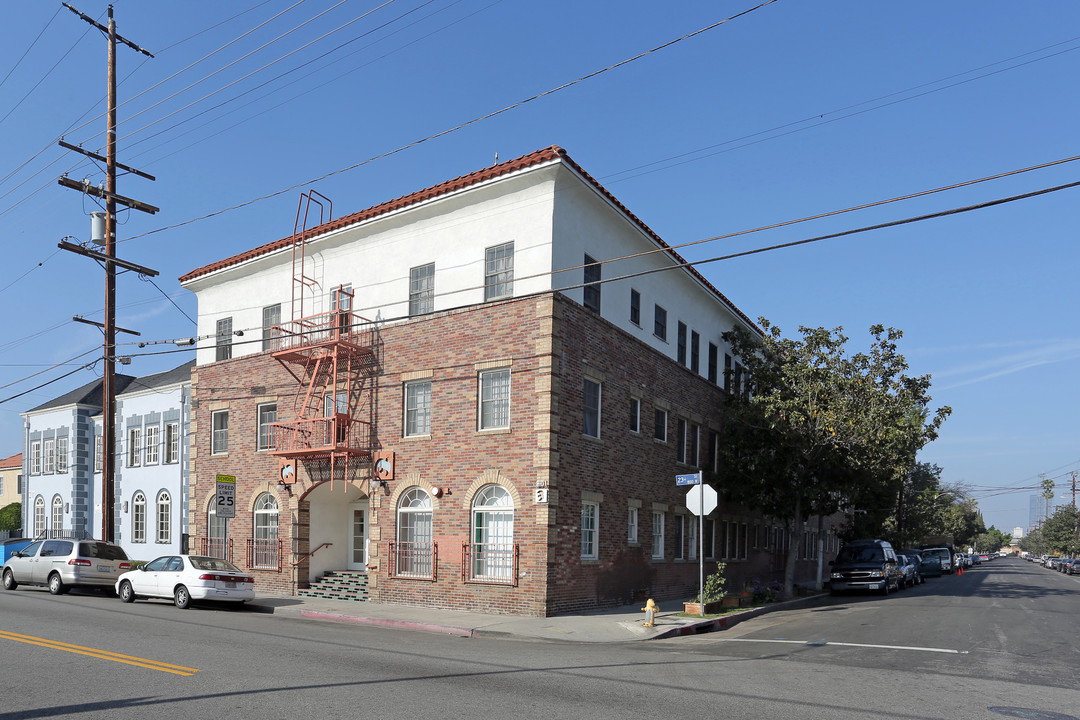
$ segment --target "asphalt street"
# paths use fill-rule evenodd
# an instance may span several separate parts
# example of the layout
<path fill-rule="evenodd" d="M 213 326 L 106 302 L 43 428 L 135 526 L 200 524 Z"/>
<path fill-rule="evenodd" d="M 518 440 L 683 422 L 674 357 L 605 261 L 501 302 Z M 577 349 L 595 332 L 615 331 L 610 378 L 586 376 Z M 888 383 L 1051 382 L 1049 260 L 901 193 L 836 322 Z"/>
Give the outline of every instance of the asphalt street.
<path fill-rule="evenodd" d="M 109 717 L 350 718 L 368 716 L 387 718 L 624 718 L 628 717 L 819 718 L 1080 718 L 1080 652 L 1073 641 L 1080 602 L 1080 578 L 1068 578 L 1014 558 L 991 562 L 960 577 L 944 577 L 884 598 L 856 596 L 827 599 L 811 607 L 770 613 L 721 632 L 672 639 L 618 643 L 576 643 L 488 637 L 475 638 L 284 617 L 236 608 L 207 607 L 181 611 L 162 601 L 128 604 L 92 592 L 55 597 L 35 587 L 0 593 L 0 650 L 4 679 L 0 687 L 0 718 Z"/>

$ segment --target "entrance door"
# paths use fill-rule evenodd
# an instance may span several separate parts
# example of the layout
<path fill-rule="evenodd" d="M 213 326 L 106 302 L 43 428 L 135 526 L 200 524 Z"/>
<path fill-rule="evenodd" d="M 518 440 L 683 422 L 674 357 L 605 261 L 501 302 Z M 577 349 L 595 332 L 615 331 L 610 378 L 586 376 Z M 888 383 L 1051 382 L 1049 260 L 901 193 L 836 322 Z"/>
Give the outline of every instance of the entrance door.
<path fill-rule="evenodd" d="M 366 500 L 350 505 L 351 514 L 350 523 L 350 533 L 348 569 L 355 570 L 365 570 L 367 562 L 367 518 L 369 502 Z"/>

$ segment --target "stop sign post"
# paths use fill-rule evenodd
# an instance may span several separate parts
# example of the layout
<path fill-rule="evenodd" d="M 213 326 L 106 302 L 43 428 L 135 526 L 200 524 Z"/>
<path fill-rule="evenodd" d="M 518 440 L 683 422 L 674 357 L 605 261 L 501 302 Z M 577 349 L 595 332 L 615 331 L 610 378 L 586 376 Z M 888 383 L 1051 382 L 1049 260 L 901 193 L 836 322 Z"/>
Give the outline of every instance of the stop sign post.
<path fill-rule="evenodd" d="M 704 535 L 703 530 L 704 516 L 710 514 L 717 506 L 718 497 L 715 489 L 703 483 L 702 472 L 688 475 L 676 475 L 676 485 L 697 485 L 697 487 L 689 490 L 686 496 L 686 506 L 695 515 L 699 516 L 699 530 L 698 534 L 699 550 L 699 603 L 700 615 L 703 616 L 705 603 L 704 594 L 704 550 L 703 543 Z"/>

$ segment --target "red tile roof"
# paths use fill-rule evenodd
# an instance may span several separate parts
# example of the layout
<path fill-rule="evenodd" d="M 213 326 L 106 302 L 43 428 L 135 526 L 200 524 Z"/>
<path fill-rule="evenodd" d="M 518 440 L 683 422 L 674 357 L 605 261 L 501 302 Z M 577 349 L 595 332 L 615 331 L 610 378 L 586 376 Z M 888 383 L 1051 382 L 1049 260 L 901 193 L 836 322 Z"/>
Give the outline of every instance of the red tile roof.
<path fill-rule="evenodd" d="M 655 241 L 674 260 L 701 282 L 752 328 L 757 329 L 756 324 L 710 283 L 661 238 L 579 165 L 560 147 L 554 145 L 508 161 L 499 163 L 436 185 L 324 223 L 308 230 L 308 239 L 460 190 L 525 169 L 556 161 L 560 161 L 570 167 Z M 292 235 L 190 271 L 179 278 L 181 283 L 221 270 L 290 246 L 300 236 Z"/>
<path fill-rule="evenodd" d="M 0 461 L 0 469 L 7 469 L 17 467 L 22 467 L 23 462 L 22 457 L 22 453 L 18 453 Z"/>

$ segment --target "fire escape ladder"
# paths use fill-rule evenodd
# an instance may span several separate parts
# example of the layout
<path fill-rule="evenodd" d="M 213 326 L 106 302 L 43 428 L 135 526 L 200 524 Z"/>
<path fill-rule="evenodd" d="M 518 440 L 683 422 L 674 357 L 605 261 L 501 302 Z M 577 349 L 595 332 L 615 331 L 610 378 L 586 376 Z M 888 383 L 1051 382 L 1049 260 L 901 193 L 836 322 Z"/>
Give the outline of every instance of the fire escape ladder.
<path fill-rule="evenodd" d="M 324 205 L 307 193 L 301 200 L 293 242 L 293 306 L 291 319 L 271 329 L 271 354 L 297 381 L 292 418 L 285 418 L 274 424 L 275 448 L 269 452 L 282 462 L 282 478 L 296 478 L 297 463 L 303 463 L 314 482 L 330 479 L 332 489 L 335 478 L 349 478 L 349 467 L 371 460 L 374 440 L 372 417 L 374 383 L 369 381 L 378 370 L 374 324 L 353 312 L 354 295 L 350 287 L 339 286 L 330 292 L 328 311 L 303 315 L 303 296 L 318 283 L 304 272 L 308 215 L 312 205 Z"/>

